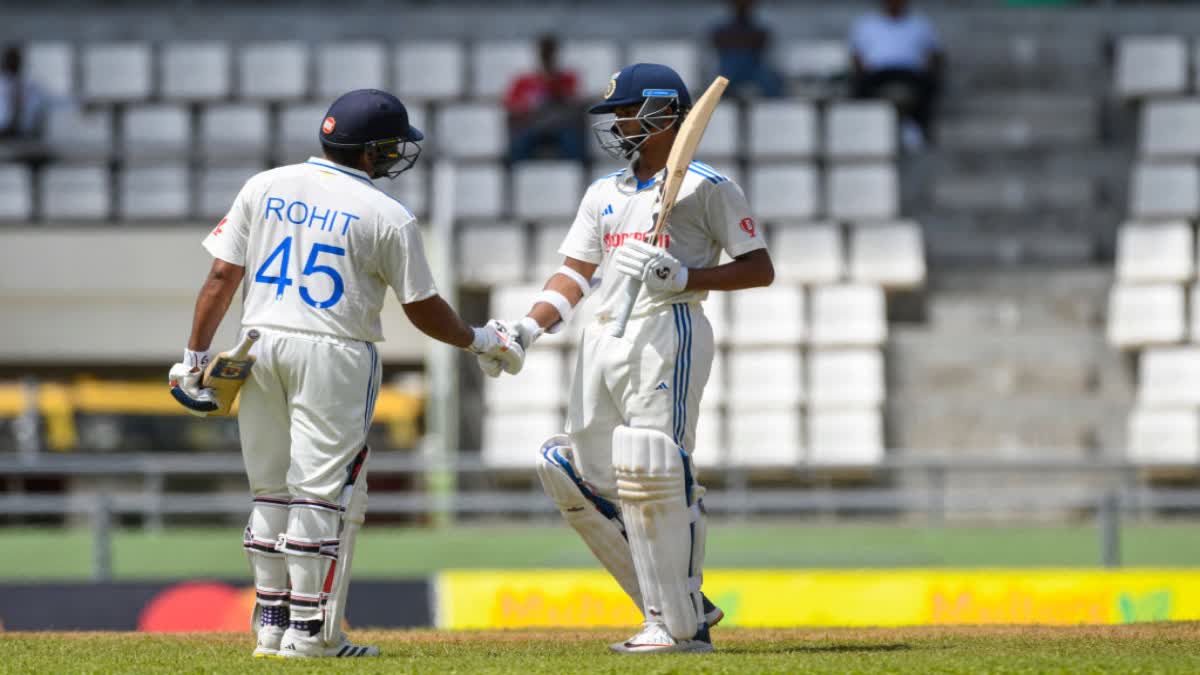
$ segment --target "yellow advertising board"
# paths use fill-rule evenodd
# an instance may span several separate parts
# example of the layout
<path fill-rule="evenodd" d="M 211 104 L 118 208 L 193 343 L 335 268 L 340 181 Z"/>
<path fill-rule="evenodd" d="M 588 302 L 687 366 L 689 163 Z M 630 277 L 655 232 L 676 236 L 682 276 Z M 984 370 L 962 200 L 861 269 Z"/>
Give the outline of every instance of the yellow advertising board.
<path fill-rule="evenodd" d="M 726 612 L 729 625 L 767 627 L 806 626 L 889 626 L 951 624 L 1115 624 L 1145 621 L 1200 620 L 1200 569 L 1131 569 L 1123 570 L 1027 569 L 787 570 L 717 570 L 706 570 L 704 592 Z M 640 622 L 641 616 L 613 580 L 600 570 L 445 571 L 436 578 L 437 626 L 454 629 L 481 628 L 630 626 Z"/>

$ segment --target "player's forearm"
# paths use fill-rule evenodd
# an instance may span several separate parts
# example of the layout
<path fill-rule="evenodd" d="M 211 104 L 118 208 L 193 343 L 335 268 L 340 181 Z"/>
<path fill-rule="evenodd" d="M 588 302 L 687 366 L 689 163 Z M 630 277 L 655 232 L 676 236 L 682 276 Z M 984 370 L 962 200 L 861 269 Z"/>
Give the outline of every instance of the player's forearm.
<path fill-rule="evenodd" d="M 710 268 L 690 268 L 688 272 L 686 290 L 708 290 L 731 291 L 765 286 L 769 286 L 774 280 L 773 264 L 768 253 L 764 248 L 743 255 L 728 263 Z"/>
<path fill-rule="evenodd" d="M 402 305 L 407 316 L 412 324 L 424 334 L 436 340 L 464 349 L 470 346 L 474 339 L 474 331 L 440 295 L 434 295 L 427 299 Z"/>
<path fill-rule="evenodd" d="M 567 257 L 563 266 L 573 271 L 574 275 L 560 271 L 550 277 L 543 290 L 560 294 L 572 308 L 578 305 L 585 296 L 582 284 L 590 284 L 597 265 Z M 562 312 L 551 302 L 537 299 L 527 316 L 535 320 L 542 329 L 549 328 L 559 321 L 569 318 L 562 316 Z"/>
<path fill-rule="evenodd" d="M 216 260 L 198 295 L 194 311 L 193 323 L 187 349 L 198 352 L 206 351 L 210 348 L 213 337 L 231 302 L 233 296 L 241 282 L 245 268 Z"/>

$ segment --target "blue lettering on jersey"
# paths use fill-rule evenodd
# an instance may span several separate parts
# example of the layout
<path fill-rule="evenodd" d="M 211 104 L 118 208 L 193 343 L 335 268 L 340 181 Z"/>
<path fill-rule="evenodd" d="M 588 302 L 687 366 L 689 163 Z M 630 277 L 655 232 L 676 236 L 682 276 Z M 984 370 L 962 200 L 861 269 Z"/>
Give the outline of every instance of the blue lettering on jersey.
<path fill-rule="evenodd" d="M 342 220 L 341 236 L 345 236 L 352 222 L 361 218 L 354 214 L 326 208 L 299 200 L 288 201 L 279 197 L 269 196 L 266 201 L 264 216 L 264 220 L 269 222 L 274 218 L 281 222 L 285 221 L 297 225 L 305 225 L 309 230 L 316 226 L 320 231 L 335 232 L 336 225 L 340 215 Z"/>

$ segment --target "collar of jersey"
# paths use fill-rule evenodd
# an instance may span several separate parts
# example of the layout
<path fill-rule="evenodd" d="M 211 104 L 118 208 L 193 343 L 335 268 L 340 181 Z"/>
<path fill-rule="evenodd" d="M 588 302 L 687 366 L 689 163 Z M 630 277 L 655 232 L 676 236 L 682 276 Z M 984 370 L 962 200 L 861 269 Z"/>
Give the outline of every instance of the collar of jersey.
<path fill-rule="evenodd" d="M 311 156 L 306 163 L 311 164 L 342 173 L 365 182 L 369 185 L 375 186 L 368 175 L 363 171 L 344 166 L 323 158 Z"/>
<path fill-rule="evenodd" d="M 633 187 L 637 192 L 653 186 L 665 172 L 665 168 L 651 177 L 647 182 L 643 183 L 639 181 L 633 168 L 630 166 L 624 170 L 620 176 L 618 176 L 618 180 L 628 187 Z"/>

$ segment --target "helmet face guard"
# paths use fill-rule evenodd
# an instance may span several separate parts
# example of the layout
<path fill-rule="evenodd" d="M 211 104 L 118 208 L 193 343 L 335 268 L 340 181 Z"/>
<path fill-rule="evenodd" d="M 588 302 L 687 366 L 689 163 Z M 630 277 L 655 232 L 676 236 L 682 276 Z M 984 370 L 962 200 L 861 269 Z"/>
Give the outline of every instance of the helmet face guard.
<path fill-rule="evenodd" d="M 592 129 L 602 149 L 615 159 L 632 161 L 636 158 L 641 148 L 650 137 L 666 131 L 678 124 L 686 112 L 681 109 L 678 96 L 673 93 L 668 96 L 652 96 L 645 98 L 636 115 L 632 117 L 617 117 L 613 115 L 593 124 Z M 621 131 L 622 122 L 637 122 L 640 130 L 637 134 L 626 134 Z"/>
<path fill-rule="evenodd" d="M 417 141 L 400 138 L 374 140 L 363 145 L 368 156 L 373 162 L 373 171 L 371 179 L 383 178 L 394 179 L 404 172 L 412 168 L 420 154 L 421 148 Z"/>

